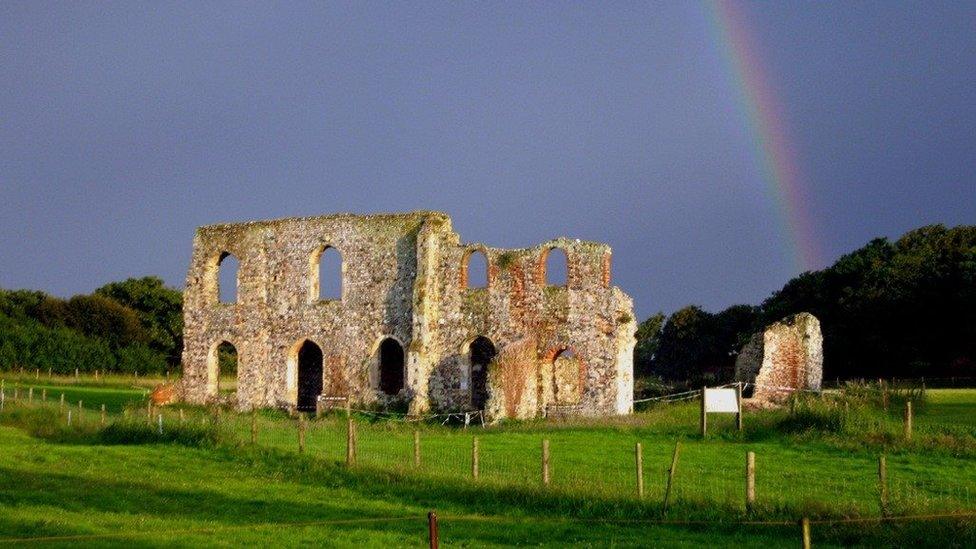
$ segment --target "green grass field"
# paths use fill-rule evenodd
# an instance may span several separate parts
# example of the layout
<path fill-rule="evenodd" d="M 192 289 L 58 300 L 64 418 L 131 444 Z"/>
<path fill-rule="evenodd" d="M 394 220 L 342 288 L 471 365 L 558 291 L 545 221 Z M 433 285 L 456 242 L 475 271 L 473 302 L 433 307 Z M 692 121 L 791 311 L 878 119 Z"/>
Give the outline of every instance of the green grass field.
<path fill-rule="evenodd" d="M 879 522 L 878 455 L 886 454 L 890 516 L 976 512 L 976 390 L 929 390 L 918 408 L 912 441 L 901 440 L 901 401 L 894 397 L 887 413 L 865 396 L 844 408 L 827 398 L 800 402 L 795 409 L 746 415 L 746 433 L 736 433 L 731 417 L 710 417 L 710 436 L 703 442 L 697 432 L 697 402 L 660 406 L 628 417 L 605 421 L 531 422 L 468 429 L 357 417 L 357 464 L 345 467 L 346 421 L 343 415 L 308 421 L 304 454 L 298 454 L 298 422 L 273 411 L 257 415 L 258 444 L 250 445 L 251 416 L 184 407 L 181 427 L 178 408 L 162 410 L 164 435 L 158 435 L 158 418 L 147 426 L 142 386 L 61 384 L 22 378 L 18 383 L 49 387 L 47 403 L 8 400 L 0 420 L 0 540 L 48 537 L 51 544 L 120 545 L 325 545 L 420 546 L 426 542 L 426 511 L 437 510 L 444 546 L 542 545 L 795 546 L 799 541 L 798 518 L 814 519 L 813 538 L 816 546 L 938 545 L 969 546 L 976 542 L 974 518 Z M 750 513 L 745 510 L 745 453 L 756 452 L 757 505 Z M 681 446 L 669 511 L 662 515 L 667 472 L 676 441 Z M 634 444 L 643 444 L 645 496 L 637 500 Z M 551 485 L 541 485 L 541 440 L 551 441 Z M 471 479 L 472 437 L 479 437 L 480 476 Z M 62 391 L 74 403 L 71 427 L 56 400 Z M 421 467 L 413 464 L 413 430 L 421 435 Z M 100 427 L 100 404 L 126 413 L 109 413 L 107 429 Z M 864 522 L 820 524 L 818 521 L 868 520 Z M 17 381 L 7 378 L 7 399 Z M 84 400 L 85 411 L 79 417 L 76 400 Z"/>

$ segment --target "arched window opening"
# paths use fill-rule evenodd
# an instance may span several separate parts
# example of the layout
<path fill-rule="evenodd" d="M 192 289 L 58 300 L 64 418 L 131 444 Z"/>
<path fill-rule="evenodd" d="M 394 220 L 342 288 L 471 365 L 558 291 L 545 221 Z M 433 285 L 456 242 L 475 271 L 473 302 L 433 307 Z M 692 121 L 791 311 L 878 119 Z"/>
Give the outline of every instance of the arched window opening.
<path fill-rule="evenodd" d="M 238 368 L 238 353 L 236 347 L 230 342 L 224 340 L 214 347 L 209 358 L 209 394 L 213 395 L 231 393 L 236 390 L 236 379 Z"/>
<path fill-rule="evenodd" d="M 568 278 L 568 259 L 565 251 L 560 248 L 553 248 L 548 251 L 546 255 L 545 272 L 544 280 L 546 285 L 551 286 L 566 286 Z"/>
<path fill-rule="evenodd" d="M 218 290 L 219 302 L 224 303 L 236 303 L 238 296 L 238 281 L 239 261 L 234 255 L 224 251 L 220 256 L 218 262 Z"/>
<path fill-rule="evenodd" d="M 392 338 L 386 338 L 381 343 L 379 349 L 379 380 L 380 390 L 387 395 L 396 395 L 401 391 L 404 385 L 404 352 L 402 347 L 399 342 Z"/>
<path fill-rule="evenodd" d="M 298 366 L 297 370 L 298 384 L 297 409 L 302 411 L 315 410 L 318 397 L 322 392 L 323 382 L 323 354 L 321 348 L 312 341 L 305 340 L 298 351 L 297 362 Z"/>
<path fill-rule="evenodd" d="M 578 404 L 582 396 L 582 377 L 581 362 L 572 349 L 564 349 L 553 358 L 553 384 L 555 403 L 561 405 L 567 405 Z"/>
<path fill-rule="evenodd" d="M 312 283 L 311 294 L 313 300 L 342 300 L 342 256 L 335 248 L 326 246 L 313 257 L 312 274 L 311 279 Z"/>
<path fill-rule="evenodd" d="M 471 394 L 472 406 L 477 409 L 484 409 L 488 399 L 488 376 L 489 366 L 497 355 L 497 351 L 491 340 L 483 336 L 478 336 L 469 346 L 469 356 L 471 368 Z"/>
<path fill-rule="evenodd" d="M 468 254 L 465 269 L 465 280 L 467 288 L 486 288 L 488 285 L 488 262 L 484 253 L 478 249 Z"/>

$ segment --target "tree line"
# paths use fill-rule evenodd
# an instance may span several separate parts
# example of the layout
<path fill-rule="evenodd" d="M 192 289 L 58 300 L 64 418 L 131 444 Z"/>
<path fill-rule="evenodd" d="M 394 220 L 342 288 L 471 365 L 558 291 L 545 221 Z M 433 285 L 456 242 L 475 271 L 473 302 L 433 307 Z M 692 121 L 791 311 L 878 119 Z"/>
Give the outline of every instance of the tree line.
<path fill-rule="evenodd" d="M 842 257 L 824 270 L 806 272 L 792 279 L 759 305 L 734 305 L 714 314 L 692 304 L 667 315 L 659 312 L 640 323 L 635 351 L 635 371 L 645 384 L 657 380 L 695 383 L 724 382 L 733 378 L 735 357 L 752 334 L 787 315 L 807 311 L 819 318 L 824 338 L 824 379 L 952 377 L 976 377 L 976 226 L 947 227 L 933 224 L 909 232 L 893 242 L 881 237 Z"/>
<path fill-rule="evenodd" d="M 157 373 L 179 368 L 182 347 L 182 294 L 177 290 L 169 288 L 158 277 L 144 277 L 106 284 L 90 294 L 61 299 L 39 291 L 25 290 L 0 290 L 0 369 L 51 370 L 56 373 L 73 373 L 76 368 L 82 372 L 103 371 Z"/>

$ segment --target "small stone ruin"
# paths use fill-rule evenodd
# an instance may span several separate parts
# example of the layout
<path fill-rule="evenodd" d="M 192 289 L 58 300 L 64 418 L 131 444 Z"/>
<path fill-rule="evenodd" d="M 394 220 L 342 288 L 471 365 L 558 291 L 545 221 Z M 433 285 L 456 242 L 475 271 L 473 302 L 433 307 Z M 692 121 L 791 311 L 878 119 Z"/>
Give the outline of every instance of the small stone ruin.
<path fill-rule="evenodd" d="M 785 318 L 766 327 L 764 331 L 755 333 L 736 358 L 735 371 L 736 380 L 753 386 L 751 400 L 756 404 L 765 403 L 774 404 L 783 402 L 796 390 L 820 390 L 822 381 L 823 341 L 819 320 L 810 313 L 802 312 Z"/>

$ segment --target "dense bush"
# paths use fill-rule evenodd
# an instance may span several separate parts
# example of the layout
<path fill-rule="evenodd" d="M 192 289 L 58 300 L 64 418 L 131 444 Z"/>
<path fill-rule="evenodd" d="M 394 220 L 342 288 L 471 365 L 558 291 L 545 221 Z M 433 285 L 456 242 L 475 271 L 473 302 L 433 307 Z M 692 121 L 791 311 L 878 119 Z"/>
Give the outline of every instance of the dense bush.
<path fill-rule="evenodd" d="M 92 295 L 82 295 L 63 300 L 35 291 L 0 291 L 0 369 L 38 369 L 66 374 L 75 372 L 109 371 L 159 373 L 177 364 L 182 341 L 178 334 L 182 329 L 181 319 L 177 319 L 181 303 L 179 292 L 164 287 L 158 278 L 149 277 L 108 284 Z"/>

